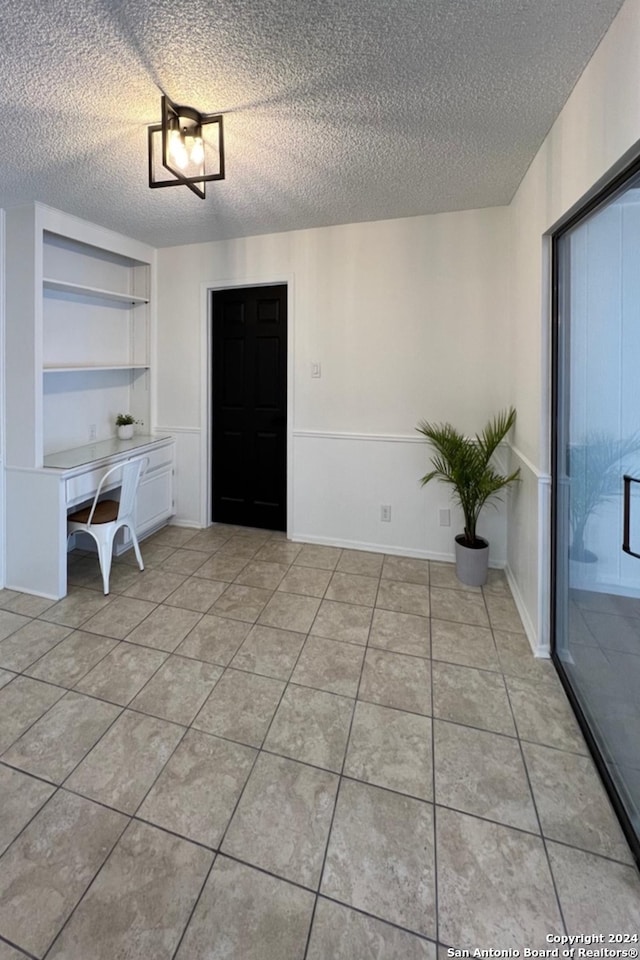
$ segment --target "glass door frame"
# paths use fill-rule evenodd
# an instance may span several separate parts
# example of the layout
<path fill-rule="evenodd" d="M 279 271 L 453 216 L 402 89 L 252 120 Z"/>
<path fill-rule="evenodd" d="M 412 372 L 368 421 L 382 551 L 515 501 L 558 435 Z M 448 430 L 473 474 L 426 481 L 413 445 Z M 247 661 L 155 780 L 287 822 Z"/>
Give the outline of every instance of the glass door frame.
<path fill-rule="evenodd" d="M 559 493 L 559 465 L 558 444 L 560 405 L 560 392 L 565 384 L 560 367 L 560 331 L 561 295 L 559 278 L 560 268 L 560 240 L 565 234 L 599 208 L 625 191 L 630 180 L 640 173 L 640 156 L 636 155 L 635 159 L 577 209 L 551 231 L 551 415 L 550 432 L 551 491 L 550 534 L 550 605 L 549 616 L 551 657 L 594 761 L 603 782 L 639 869 L 640 865 L 640 836 L 634 828 L 604 758 L 557 651 L 558 549 Z"/>

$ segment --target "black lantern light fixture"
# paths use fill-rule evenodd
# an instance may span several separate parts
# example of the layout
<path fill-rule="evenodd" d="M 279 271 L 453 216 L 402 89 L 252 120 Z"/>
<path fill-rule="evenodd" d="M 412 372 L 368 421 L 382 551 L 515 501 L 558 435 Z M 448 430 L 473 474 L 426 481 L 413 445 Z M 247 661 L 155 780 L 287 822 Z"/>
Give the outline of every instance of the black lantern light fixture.
<path fill-rule="evenodd" d="M 153 188 L 180 185 L 186 186 L 200 198 L 205 199 L 206 182 L 225 179 L 222 114 L 212 115 L 202 114 L 193 108 L 175 104 L 164 94 L 161 100 L 162 122 L 148 127 L 149 176 L 149 186 Z M 166 170 L 173 176 L 166 180 Z"/>

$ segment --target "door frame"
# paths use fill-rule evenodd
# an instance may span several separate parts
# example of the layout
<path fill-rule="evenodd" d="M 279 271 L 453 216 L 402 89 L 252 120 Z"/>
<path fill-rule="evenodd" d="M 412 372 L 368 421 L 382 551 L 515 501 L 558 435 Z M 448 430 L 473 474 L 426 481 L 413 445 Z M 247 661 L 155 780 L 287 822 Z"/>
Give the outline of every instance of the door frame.
<path fill-rule="evenodd" d="M 607 763 L 569 676 L 557 651 L 557 593 L 558 581 L 557 560 L 559 508 L 558 426 L 561 390 L 565 387 L 562 377 L 567 371 L 560 371 L 559 342 L 560 290 L 558 281 L 560 264 L 559 241 L 563 235 L 623 189 L 629 179 L 640 172 L 640 153 L 636 145 L 559 221 L 549 230 L 551 279 L 549 379 L 551 396 L 550 411 L 551 499 L 549 567 L 550 573 L 550 588 L 549 597 L 550 655 L 594 762 L 630 847 L 636 865 L 640 870 L 640 836 L 634 828 L 624 803 L 609 771 Z"/>
<path fill-rule="evenodd" d="M 200 525 L 207 528 L 212 522 L 212 443 L 211 439 L 212 419 L 212 363 L 213 359 L 212 324 L 212 293 L 223 290 L 282 285 L 287 286 L 287 387 L 286 433 L 287 443 L 286 476 L 286 534 L 289 539 L 293 536 L 294 470 L 293 466 L 294 380 L 294 278 L 292 274 L 272 274 L 266 278 L 254 275 L 244 277 L 218 278 L 201 284 L 200 375 L 201 380 L 200 403 Z"/>

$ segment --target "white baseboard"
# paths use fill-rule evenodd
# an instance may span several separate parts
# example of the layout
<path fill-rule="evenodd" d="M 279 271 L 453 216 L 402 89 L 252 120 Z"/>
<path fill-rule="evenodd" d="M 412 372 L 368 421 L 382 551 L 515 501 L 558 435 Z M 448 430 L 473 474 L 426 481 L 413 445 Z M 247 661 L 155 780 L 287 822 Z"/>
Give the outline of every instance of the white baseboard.
<path fill-rule="evenodd" d="M 7 582 L 3 588 L 15 592 L 40 597 L 44 599 L 48 599 L 56 602 L 62 599 L 54 594 L 37 591 L 32 589 L 25 590 L 24 586 L 17 586 Z"/>
<path fill-rule="evenodd" d="M 540 658 L 549 658 L 550 654 L 549 649 L 539 643 L 536 631 L 514 576 L 508 565 L 504 568 L 507 581 L 524 627 L 525 633 L 530 644 L 534 656 Z"/>
<path fill-rule="evenodd" d="M 397 556 L 402 556 L 417 559 L 431 560 L 439 562 L 455 563 L 455 554 L 424 550 L 420 550 L 381 544 L 364 542 L 296 533 L 287 534 L 287 538 L 293 542 L 332 546 L 347 549 L 351 549 Z M 489 563 L 491 567 L 500 568 L 499 564 Z"/>
<path fill-rule="evenodd" d="M 173 517 L 169 522 L 168 526 L 173 526 L 198 530 L 205 529 L 197 521 L 189 520 L 185 520 Z"/>

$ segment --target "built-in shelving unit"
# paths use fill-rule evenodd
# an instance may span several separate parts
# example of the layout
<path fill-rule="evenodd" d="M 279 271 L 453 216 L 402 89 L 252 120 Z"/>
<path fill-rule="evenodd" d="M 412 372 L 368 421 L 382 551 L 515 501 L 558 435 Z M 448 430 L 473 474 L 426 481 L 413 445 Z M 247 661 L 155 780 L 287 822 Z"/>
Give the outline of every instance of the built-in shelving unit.
<path fill-rule="evenodd" d="M 115 364 L 111 365 L 89 364 L 72 364 L 52 365 L 44 364 L 43 369 L 44 374 L 53 373 L 67 373 L 72 372 L 95 371 L 137 370 L 148 370 L 150 366 L 143 364 Z"/>
<path fill-rule="evenodd" d="M 56 291 L 65 294 L 73 294 L 107 302 L 112 301 L 121 303 L 135 305 L 141 303 L 149 303 L 148 297 L 138 296 L 128 293 L 122 293 L 109 290 L 92 287 L 86 285 L 56 280 L 49 278 L 44 278 L 43 283 L 44 290 Z"/>
<path fill-rule="evenodd" d="M 115 415 L 128 411 L 149 430 L 151 415 L 151 333 L 154 250 L 146 245 L 39 204 L 7 211 L 7 313 L 12 322 L 7 332 L 7 396 L 9 409 L 20 409 L 19 424 L 9 420 L 7 432 L 7 463 L 27 467 L 40 467 L 46 455 L 94 441 L 106 440 L 115 434 Z"/>
<path fill-rule="evenodd" d="M 136 527 L 139 538 L 164 524 L 173 513 L 174 441 L 153 434 L 151 388 L 153 374 L 151 345 L 155 252 L 151 247 L 38 203 L 6 212 L 6 498 L 7 586 L 53 598 L 65 596 L 67 585 L 67 511 L 93 495 L 107 467 L 141 453 L 149 462 L 136 498 Z M 141 424 L 132 441 L 117 440 L 115 420 L 118 413 L 131 413 Z M 127 541 L 120 536 L 115 550 L 126 549 Z"/>

